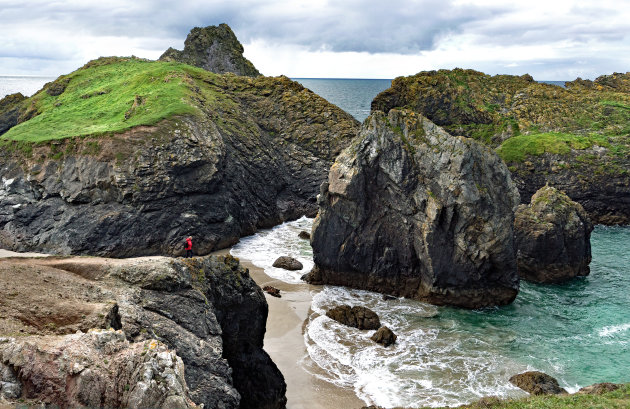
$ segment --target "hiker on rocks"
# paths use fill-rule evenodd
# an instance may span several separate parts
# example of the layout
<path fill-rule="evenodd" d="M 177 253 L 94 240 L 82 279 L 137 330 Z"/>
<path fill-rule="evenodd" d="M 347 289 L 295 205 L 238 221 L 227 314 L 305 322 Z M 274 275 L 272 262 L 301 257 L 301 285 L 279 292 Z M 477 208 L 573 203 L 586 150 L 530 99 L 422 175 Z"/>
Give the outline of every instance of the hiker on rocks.
<path fill-rule="evenodd" d="M 185 251 L 186 249 L 186 258 L 190 258 L 193 256 L 192 247 L 192 237 L 190 236 L 186 238 Z"/>

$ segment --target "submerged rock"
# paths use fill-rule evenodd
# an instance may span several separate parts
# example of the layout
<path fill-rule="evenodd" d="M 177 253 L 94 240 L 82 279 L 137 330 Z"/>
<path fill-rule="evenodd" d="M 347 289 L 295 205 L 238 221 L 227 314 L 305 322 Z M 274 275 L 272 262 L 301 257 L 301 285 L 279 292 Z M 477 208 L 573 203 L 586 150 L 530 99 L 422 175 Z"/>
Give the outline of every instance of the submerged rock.
<path fill-rule="evenodd" d="M 512 376 L 509 381 L 516 386 L 533 395 L 567 394 L 567 391 L 559 386 L 558 381 L 554 378 L 544 373 L 537 371 L 529 371 L 524 373 Z"/>
<path fill-rule="evenodd" d="M 381 325 L 378 315 L 373 311 L 365 307 L 357 306 L 350 307 L 349 305 L 342 305 L 332 308 L 326 312 L 326 316 L 342 324 L 360 329 L 361 330 L 373 330 L 378 329 Z"/>
<path fill-rule="evenodd" d="M 27 397 L 55 406 L 66 407 L 117 407 L 188 408 L 197 407 L 190 398 L 184 376 L 184 365 L 181 358 L 163 344 L 155 340 L 133 343 L 127 341 L 122 331 L 106 330 L 98 330 L 87 333 L 77 333 L 73 335 L 13 338 L 0 338 L 0 360 L 6 368 L 19 373 L 19 381 L 27 392 Z M 2 371 L 3 377 L 1 394 L 8 398 L 20 398 L 5 387 L 4 376 L 6 371 Z"/>
<path fill-rule="evenodd" d="M 517 251 L 518 272 L 521 279 L 541 283 L 553 283 L 563 281 L 578 276 L 586 276 L 590 273 L 589 265 L 591 258 L 590 236 L 593 226 L 588 216 L 580 204 L 573 201 L 564 193 L 552 187 L 545 186 L 533 194 L 530 205 L 520 205 L 515 215 L 515 243 Z"/>
<path fill-rule="evenodd" d="M 275 260 L 272 266 L 278 268 L 294 271 L 295 270 L 300 270 L 303 268 L 303 264 L 299 261 L 294 258 L 287 256 L 281 256 Z"/>
<path fill-rule="evenodd" d="M 384 346 L 390 346 L 396 342 L 397 337 L 392 330 L 385 326 L 382 326 L 372 335 L 371 340 Z"/>
<path fill-rule="evenodd" d="M 198 27 L 193 28 L 186 38 L 184 50 L 180 51 L 172 48 L 163 53 L 159 60 L 166 61 L 176 61 L 203 68 L 214 73 L 232 73 L 243 76 L 260 76 L 261 74 L 250 61 L 243 56 L 244 48 L 231 29 L 226 23 L 218 26 Z"/>
<path fill-rule="evenodd" d="M 452 136 L 418 114 L 408 111 L 391 110 L 388 115 L 376 111 L 365 121 L 358 140 L 339 156 L 331 168 L 328 183 L 323 184 L 319 198 L 320 212 L 314 223 L 311 243 L 316 267 L 307 277 L 308 282 L 348 286 L 427 301 L 438 305 L 447 304 L 470 308 L 507 304 L 513 301 L 518 291 L 518 280 L 513 242 L 513 217 L 519 198 L 506 166 L 496 154 L 471 139 Z"/>

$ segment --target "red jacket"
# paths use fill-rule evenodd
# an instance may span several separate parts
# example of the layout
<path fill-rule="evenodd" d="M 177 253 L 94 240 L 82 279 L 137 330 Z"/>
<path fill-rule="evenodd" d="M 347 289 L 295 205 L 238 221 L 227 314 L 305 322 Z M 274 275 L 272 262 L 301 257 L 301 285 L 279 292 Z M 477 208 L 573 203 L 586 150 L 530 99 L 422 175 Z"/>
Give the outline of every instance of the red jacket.
<path fill-rule="evenodd" d="M 190 237 L 186 239 L 186 244 L 187 242 L 185 249 L 186 250 L 192 250 L 192 240 Z"/>

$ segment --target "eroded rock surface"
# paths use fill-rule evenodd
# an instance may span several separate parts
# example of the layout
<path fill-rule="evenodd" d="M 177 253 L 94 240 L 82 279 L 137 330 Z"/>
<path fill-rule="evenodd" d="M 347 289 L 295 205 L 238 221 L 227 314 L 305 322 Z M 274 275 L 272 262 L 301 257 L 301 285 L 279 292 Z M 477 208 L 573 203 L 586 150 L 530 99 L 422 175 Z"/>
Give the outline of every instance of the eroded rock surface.
<path fill-rule="evenodd" d="M 564 193 L 552 187 L 545 186 L 534 194 L 529 205 L 520 205 L 515 216 L 515 243 L 517 251 L 518 271 L 520 278 L 539 283 L 553 283 L 563 281 L 578 276 L 586 276 L 590 273 L 589 265 L 591 258 L 590 236 L 593 226 L 588 216 L 580 204 L 573 201 Z"/>
<path fill-rule="evenodd" d="M 244 49 L 229 26 L 225 23 L 218 26 L 198 27 L 193 28 L 185 40 L 185 48 L 181 51 L 170 48 L 159 58 L 163 61 L 176 61 L 200 67 L 212 72 L 221 74 L 226 73 L 232 73 L 243 76 L 260 76 L 261 74 L 250 61 L 243 56 Z"/>
<path fill-rule="evenodd" d="M 397 338 L 393 331 L 386 326 L 382 326 L 375 332 L 371 338 L 375 342 L 381 344 L 386 347 L 395 343 Z"/>
<path fill-rule="evenodd" d="M 356 306 L 343 305 L 332 308 L 326 312 L 326 316 L 342 324 L 363 330 L 373 330 L 378 329 L 381 325 L 379 317 L 374 311 L 362 306 Z"/>
<path fill-rule="evenodd" d="M 275 260 L 272 266 L 278 268 L 294 271 L 295 270 L 300 270 L 303 268 L 303 264 L 299 261 L 294 258 L 287 256 L 281 256 Z"/>
<path fill-rule="evenodd" d="M 314 223 L 311 242 L 316 266 L 306 278 L 308 282 L 342 285 L 424 300 L 436 304 L 449 304 L 471 308 L 511 303 L 519 290 L 513 241 L 513 215 L 520 198 L 508 171 L 499 157 L 487 148 L 467 138 L 451 136 L 425 118 L 410 111 L 391 110 L 388 115 L 376 112 L 366 120 L 357 141 L 340 155 L 330 170 L 328 182 L 322 185 L 319 201 L 320 212 Z"/>
<path fill-rule="evenodd" d="M 567 391 L 559 386 L 558 381 L 554 378 L 544 373 L 537 371 L 529 371 L 524 373 L 512 376 L 509 381 L 516 386 L 533 395 L 567 394 Z"/>

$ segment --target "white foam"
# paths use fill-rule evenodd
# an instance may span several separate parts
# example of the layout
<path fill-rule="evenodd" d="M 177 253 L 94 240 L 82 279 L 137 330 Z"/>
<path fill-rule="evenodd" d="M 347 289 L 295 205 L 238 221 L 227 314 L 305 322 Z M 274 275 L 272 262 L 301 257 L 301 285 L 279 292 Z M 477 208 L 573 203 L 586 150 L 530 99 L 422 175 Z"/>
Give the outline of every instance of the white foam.
<path fill-rule="evenodd" d="M 625 323 L 625 324 L 609 326 L 604 327 L 600 330 L 598 331 L 598 335 L 601 337 L 610 337 L 618 333 L 623 332 L 630 330 L 630 323 Z"/>

